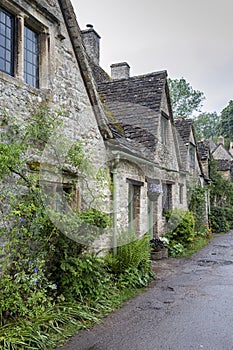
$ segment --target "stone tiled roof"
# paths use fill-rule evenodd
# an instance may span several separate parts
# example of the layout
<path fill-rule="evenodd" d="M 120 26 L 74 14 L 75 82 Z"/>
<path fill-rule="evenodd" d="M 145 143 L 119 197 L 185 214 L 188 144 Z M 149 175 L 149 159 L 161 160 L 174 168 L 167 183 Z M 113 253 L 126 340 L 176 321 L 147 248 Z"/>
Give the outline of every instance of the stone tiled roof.
<path fill-rule="evenodd" d="M 108 81 L 112 80 L 111 79 L 111 77 L 98 65 L 94 64 L 94 63 L 92 59 L 88 58 L 90 67 L 91 67 L 92 72 L 95 80 L 97 84 Z"/>
<path fill-rule="evenodd" d="M 224 146 L 224 145 L 220 143 L 216 147 L 212 152 L 213 158 L 216 159 L 224 159 L 229 161 L 233 160 L 233 156 L 229 152 Z"/>
<path fill-rule="evenodd" d="M 185 144 L 190 142 L 190 136 L 193 125 L 193 120 L 189 119 L 185 119 L 180 117 L 181 118 L 176 118 L 174 121 L 175 126 L 179 135 L 182 139 Z"/>
<path fill-rule="evenodd" d="M 106 82 L 98 82 L 98 90 L 103 104 L 109 117 L 109 121 L 112 127 L 118 130 L 117 137 L 123 137 L 127 139 L 132 140 L 136 143 L 153 151 L 155 148 L 157 141 L 157 136 L 158 122 L 161 111 L 161 103 L 162 95 L 165 91 L 165 87 L 167 74 L 166 71 L 162 71 L 144 75 L 132 77 L 128 79 L 113 80 Z"/>
<path fill-rule="evenodd" d="M 217 166 L 218 170 L 222 171 L 226 171 L 231 170 L 231 169 L 233 165 L 233 160 L 232 162 L 228 160 L 224 159 L 219 160 L 221 159 L 217 160 Z"/>
<path fill-rule="evenodd" d="M 175 130 L 176 128 L 177 137 L 179 145 L 180 153 L 182 161 L 183 164 L 186 165 L 187 161 L 188 148 L 190 140 L 190 138 L 192 127 L 192 121 L 189 119 L 184 119 L 180 117 L 181 118 L 177 118 L 174 120 Z"/>
<path fill-rule="evenodd" d="M 198 153 L 201 160 L 208 159 L 209 159 L 210 151 L 210 147 L 209 142 L 210 144 L 209 140 L 205 140 L 201 141 L 198 141 L 197 146 Z"/>

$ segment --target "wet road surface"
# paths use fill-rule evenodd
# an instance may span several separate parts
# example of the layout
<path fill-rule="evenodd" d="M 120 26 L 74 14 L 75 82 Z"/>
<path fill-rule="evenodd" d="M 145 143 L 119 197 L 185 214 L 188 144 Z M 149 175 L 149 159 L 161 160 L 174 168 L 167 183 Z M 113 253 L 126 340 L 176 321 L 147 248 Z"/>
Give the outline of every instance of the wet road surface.
<path fill-rule="evenodd" d="M 233 230 L 228 234 L 216 235 L 210 243 L 198 253 L 187 259 L 176 259 L 170 258 L 153 263 L 157 276 L 157 280 L 152 282 L 149 288 L 144 292 L 128 302 L 123 307 L 104 319 L 102 324 L 98 325 L 87 331 L 81 331 L 68 342 L 68 344 L 58 350 L 189 350 L 193 349 L 214 350 L 233 350 Z"/>

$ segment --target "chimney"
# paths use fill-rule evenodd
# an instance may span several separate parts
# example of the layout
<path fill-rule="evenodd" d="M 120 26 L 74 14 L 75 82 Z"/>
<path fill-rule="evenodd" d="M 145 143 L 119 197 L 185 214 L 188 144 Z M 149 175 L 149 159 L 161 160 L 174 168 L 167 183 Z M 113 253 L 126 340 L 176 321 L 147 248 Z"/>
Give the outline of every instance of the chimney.
<path fill-rule="evenodd" d="M 109 67 L 111 67 L 111 75 L 112 79 L 116 80 L 119 79 L 128 79 L 130 76 L 130 67 L 127 62 L 123 62 L 119 63 L 113 64 Z"/>
<path fill-rule="evenodd" d="M 223 136 L 219 136 L 218 139 L 217 144 L 222 144 L 224 147 L 224 137 Z"/>
<path fill-rule="evenodd" d="M 96 65 L 99 65 L 99 49 L 100 37 L 97 32 L 93 29 L 93 25 L 89 24 L 88 24 L 85 26 L 89 29 L 83 30 L 81 32 L 82 36 L 84 45 L 86 49 L 88 55 Z"/>
<path fill-rule="evenodd" d="M 233 143 L 231 140 L 230 145 L 229 152 L 233 157 Z"/>

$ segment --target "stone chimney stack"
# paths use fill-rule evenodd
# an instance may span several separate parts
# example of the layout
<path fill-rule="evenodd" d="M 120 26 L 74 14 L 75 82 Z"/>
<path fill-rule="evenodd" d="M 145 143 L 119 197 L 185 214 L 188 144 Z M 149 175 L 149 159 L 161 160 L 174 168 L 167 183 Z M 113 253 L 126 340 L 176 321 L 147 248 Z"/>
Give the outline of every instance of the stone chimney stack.
<path fill-rule="evenodd" d="M 100 57 L 99 51 L 100 41 L 100 37 L 97 32 L 93 29 L 93 25 L 89 24 L 85 25 L 88 29 L 81 31 L 82 36 L 84 45 L 86 49 L 88 55 L 96 65 L 99 65 L 99 55 Z"/>
<path fill-rule="evenodd" d="M 224 147 L 224 137 L 223 136 L 219 136 L 218 139 L 217 144 L 223 144 Z"/>
<path fill-rule="evenodd" d="M 111 67 L 111 75 L 112 79 L 116 80 L 119 79 L 128 79 L 130 76 L 130 67 L 127 62 L 123 62 L 119 63 L 113 64 L 109 67 Z"/>
<path fill-rule="evenodd" d="M 231 141 L 230 143 L 229 152 L 233 157 L 233 142 Z"/>

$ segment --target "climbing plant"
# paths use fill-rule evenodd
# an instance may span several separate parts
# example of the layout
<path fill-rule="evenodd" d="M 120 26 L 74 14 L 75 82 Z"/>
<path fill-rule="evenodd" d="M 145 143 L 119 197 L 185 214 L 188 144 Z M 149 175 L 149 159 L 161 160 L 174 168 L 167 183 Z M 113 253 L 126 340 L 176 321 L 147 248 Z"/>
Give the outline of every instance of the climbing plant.
<path fill-rule="evenodd" d="M 85 229 L 84 234 L 89 235 L 89 242 L 96 237 L 96 231 L 87 229 L 90 223 L 104 229 L 110 225 L 111 221 L 108 214 L 96 209 L 86 207 L 84 213 L 74 212 L 69 216 L 63 211 L 51 213 L 52 207 L 46 207 L 43 190 L 39 185 L 40 181 L 40 161 L 44 147 L 57 128 L 62 125 L 62 111 L 54 111 L 49 108 L 48 104 L 44 102 L 31 108 L 30 116 L 25 117 L 23 121 L 2 111 L 1 118 L 2 137 L 0 144 L 0 176 L 1 180 L 0 207 L 2 220 L 1 231 L 1 239 L 4 243 L 2 251 L 4 258 L 2 265 L 2 274 L 0 280 L 0 314 L 3 325 L 7 320 L 17 317 L 32 317 L 42 312 L 61 297 L 61 288 L 58 283 L 61 269 L 61 262 L 68 258 L 78 258 L 85 247 L 79 240 L 73 240 L 57 227 L 53 219 L 58 215 L 58 220 L 64 220 L 65 225 L 75 229 L 76 234 L 80 226 Z M 85 179 L 86 171 L 89 175 L 92 171 L 88 155 L 84 150 L 80 142 L 74 142 L 65 158 L 66 166 L 71 166 L 75 173 Z M 101 179 L 96 180 L 101 188 Z M 54 171 L 52 166 L 48 169 Z M 98 230 L 98 235 L 102 230 Z"/>

